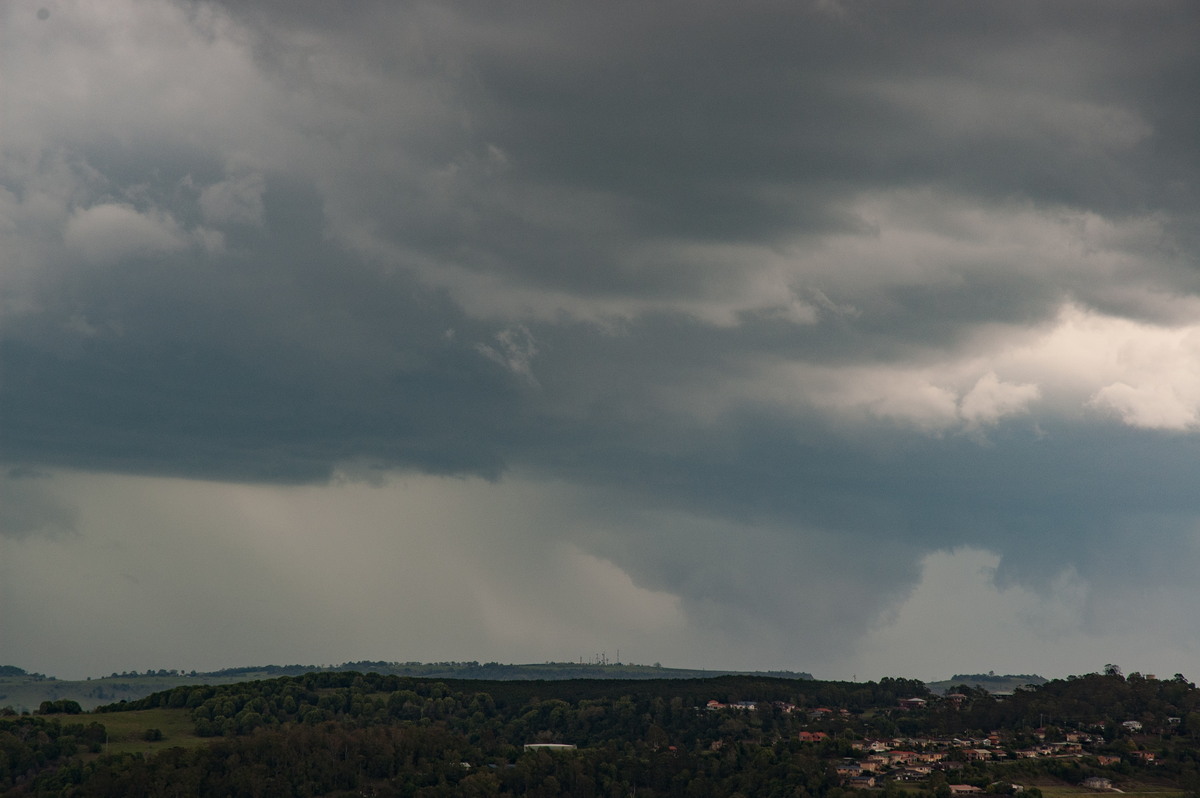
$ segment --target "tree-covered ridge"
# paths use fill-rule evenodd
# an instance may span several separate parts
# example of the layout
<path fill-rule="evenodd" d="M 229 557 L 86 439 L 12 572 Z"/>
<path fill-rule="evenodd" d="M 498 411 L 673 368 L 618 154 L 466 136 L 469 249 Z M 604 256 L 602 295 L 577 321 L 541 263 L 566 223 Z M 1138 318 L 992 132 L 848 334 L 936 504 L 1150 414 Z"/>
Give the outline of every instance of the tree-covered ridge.
<path fill-rule="evenodd" d="M 1093 674 L 1050 681 L 1042 685 L 1018 690 L 1003 700 L 972 700 L 965 707 L 951 708 L 943 702 L 937 718 L 944 728 L 1009 729 L 1040 726 L 1051 723 L 1065 727 L 1108 726 L 1134 720 L 1148 729 L 1166 729 L 1171 724 L 1168 719 L 1175 718 L 1181 723 L 1200 708 L 1200 692 L 1180 674 L 1169 680 L 1151 679 L 1135 673 L 1129 676 Z M 958 688 L 959 694 L 975 698 L 988 698 L 988 692 L 963 685 Z M 1200 729 L 1200 715 L 1190 720 Z"/>
<path fill-rule="evenodd" d="M 703 679 L 726 675 L 752 675 L 811 680 L 811 674 L 800 672 L 751 672 L 669 668 L 653 665 L 601 662 L 582 663 L 554 662 L 527 664 L 480 663 L 475 661 L 423 663 L 419 662 L 359 661 L 332 665 L 271 665 L 236 667 L 204 672 L 167 669 L 122 672 L 84 680 L 64 680 L 28 672 L 16 666 L 0 666 L 0 706 L 11 706 L 18 710 L 32 710 L 44 701 L 66 699 L 77 701 L 85 710 L 122 700 L 131 701 L 182 685 L 235 683 L 326 671 L 375 673 L 430 679 L 523 680 L 602 679 L 628 680 L 637 679 Z"/>
<path fill-rule="evenodd" d="M 902 679 L 855 683 L 746 677 L 700 680 L 500 682 L 420 679 L 372 673 L 324 672 L 235 684 L 178 687 L 83 717 L 92 725 L 50 728 L 61 719 L 20 717 L 26 740 L 45 731 L 40 755 L 23 748 L 3 785 L 6 794 L 99 796 L 214 795 L 441 795 L 704 796 L 805 796 L 839 798 L 859 789 L 882 790 L 887 798 L 948 798 L 951 783 L 1010 793 L 1014 784 L 1082 784 L 1088 778 L 1163 785 L 1200 794 L 1200 691 L 1181 677 L 1162 681 L 1135 675 L 1099 674 L 1054 681 L 1000 698 L 966 684 L 949 696 L 934 695 L 920 682 Z M 190 718 L 197 747 L 97 757 L 94 743 L 107 720 L 138 711 Z M 578 746 L 568 754 L 526 749 L 526 745 L 553 742 Z M 93 730 L 84 742 L 80 728 Z"/>
<path fill-rule="evenodd" d="M 929 694 L 921 681 L 886 678 L 877 683 L 826 682 L 759 677 L 729 676 L 706 680 L 648 680 L 633 682 L 602 680 L 504 681 L 452 680 L 434 681 L 371 673 L 322 672 L 248 683 L 180 687 L 135 701 L 97 708 L 98 713 L 165 707 L 192 709 L 201 736 L 219 736 L 230 733 L 244 733 L 240 718 L 247 712 L 278 722 L 318 722 L 345 714 L 357 718 L 368 712 L 378 716 L 380 704 L 427 699 L 431 690 L 440 698 L 475 704 L 482 695 L 501 712 L 514 712 L 526 706 L 554 701 L 569 705 L 585 701 L 671 701 L 690 708 L 705 707 L 710 700 L 726 704 L 749 700 L 801 708 L 827 706 L 859 712 L 875 707 L 892 707 L 902 698 Z"/>
<path fill-rule="evenodd" d="M 800 746 L 787 710 L 799 703 L 891 703 L 921 686 L 901 679 L 863 685 L 729 677 L 698 683 L 663 680 L 659 682 L 441 682 L 375 674 L 321 673 L 234 685 L 179 688 L 104 709 L 104 714 L 165 707 L 190 711 L 199 735 L 225 738 L 212 747 L 146 759 L 127 757 L 61 769 L 40 779 L 33 794 L 53 794 L 71 784 L 77 795 L 154 794 L 168 784 L 186 783 L 206 794 L 228 794 L 239 777 L 263 786 L 286 778 L 289 791 L 307 784 L 311 795 L 370 786 L 378 794 L 469 794 L 626 795 L 639 788 L 668 795 L 689 785 L 696 795 L 760 794 L 775 780 L 823 793 L 837 784 L 819 751 Z M 573 743 L 580 747 L 569 759 L 540 752 L 524 754 L 524 744 L 550 741 Z M 714 696 L 730 703 L 752 698 L 763 708 L 733 716 L 705 709 Z M 228 772 L 224 764 L 235 754 L 244 767 L 241 776 Z M 342 758 L 327 754 L 341 749 Z"/>

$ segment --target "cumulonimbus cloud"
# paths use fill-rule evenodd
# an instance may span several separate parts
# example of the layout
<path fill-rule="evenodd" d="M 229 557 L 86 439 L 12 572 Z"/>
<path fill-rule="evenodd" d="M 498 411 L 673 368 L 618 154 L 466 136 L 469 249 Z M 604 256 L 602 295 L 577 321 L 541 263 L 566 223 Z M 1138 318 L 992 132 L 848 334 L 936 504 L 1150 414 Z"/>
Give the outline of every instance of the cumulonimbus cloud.
<path fill-rule="evenodd" d="M 996 553 L 998 578 L 1050 583 L 1058 572 L 1145 582 L 1150 563 L 1112 574 L 1103 554 L 1133 528 L 1156 529 L 1182 562 L 1199 512 L 1188 446 L 1200 415 L 1196 257 L 1195 6 L 1168 2 L 1145 14 L 1118 3 L 906 8 L 880 15 L 849 5 L 726 7 L 679 3 L 517 7 L 367 2 L 332 10 L 319 3 L 61 2 L 45 20 L 18 3 L 0 7 L 6 123 L 0 162 L 1 309 L 0 456 L 20 465 L 276 485 L 327 483 L 348 463 L 367 463 L 381 486 L 393 472 L 555 481 L 595 492 L 607 529 L 575 533 L 558 565 L 593 579 L 608 573 L 661 610 L 772 635 L 788 625 L 788 603 L 803 603 L 856 629 L 918 578 L 920 557 L 959 546 Z M 786 564 L 810 553 L 813 585 L 822 569 L 846 568 L 865 597 L 842 615 L 828 595 L 789 584 Z M 32 518 L 52 519 L 51 508 L 22 487 Z M 838 542 L 873 553 L 865 565 L 836 552 Z M 742 554 L 717 544 L 734 532 L 754 545 Z M 564 534 L 558 521 L 537 529 L 542 541 Z M 671 558 L 694 542 L 685 559 L 702 584 Z"/>

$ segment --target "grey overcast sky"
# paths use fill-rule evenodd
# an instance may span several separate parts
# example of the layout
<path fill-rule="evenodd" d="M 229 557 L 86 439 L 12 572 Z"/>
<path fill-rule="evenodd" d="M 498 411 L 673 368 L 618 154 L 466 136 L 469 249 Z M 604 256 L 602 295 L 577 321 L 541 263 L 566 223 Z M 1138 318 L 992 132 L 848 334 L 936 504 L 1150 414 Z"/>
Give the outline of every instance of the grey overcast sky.
<path fill-rule="evenodd" d="M 608 658 L 685 667 L 809 670 L 820 678 L 945 677 L 957 672 L 1086 673 L 1115 662 L 1128 671 L 1200 676 L 1200 124 L 1200 5 L 1189 0 L 944 2 L 216 2 L 197 0 L 5 0 L 0 10 L 0 662 L 70 678 L 133 669 L 384 659 L 528 662 Z"/>

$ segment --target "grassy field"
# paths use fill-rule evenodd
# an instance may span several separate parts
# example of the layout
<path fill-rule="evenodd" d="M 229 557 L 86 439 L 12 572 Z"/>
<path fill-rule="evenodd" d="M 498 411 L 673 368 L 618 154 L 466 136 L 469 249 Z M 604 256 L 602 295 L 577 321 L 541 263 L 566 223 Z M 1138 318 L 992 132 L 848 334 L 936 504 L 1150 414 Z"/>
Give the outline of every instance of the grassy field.
<path fill-rule="evenodd" d="M 62 724 L 99 722 L 108 732 L 107 748 L 109 753 L 149 753 L 172 747 L 193 747 L 203 745 L 213 740 L 197 737 L 193 732 L 193 723 L 188 709 L 156 708 L 136 711 L 75 715 L 49 715 L 45 717 L 58 719 Z M 156 729 L 162 732 L 162 740 L 146 741 L 145 734 L 148 729 Z"/>

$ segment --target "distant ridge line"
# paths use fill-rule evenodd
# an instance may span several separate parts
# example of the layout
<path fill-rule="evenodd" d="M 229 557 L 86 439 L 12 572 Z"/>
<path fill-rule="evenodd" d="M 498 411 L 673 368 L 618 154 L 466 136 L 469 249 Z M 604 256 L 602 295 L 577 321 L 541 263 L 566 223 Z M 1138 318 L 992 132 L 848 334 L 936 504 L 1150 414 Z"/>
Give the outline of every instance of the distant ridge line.
<path fill-rule="evenodd" d="M 621 679 L 706 678 L 732 675 L 813 680 L 812 674 L 807 672 L 772 670 L 765 671 L 692 669 L 621 663 L 591 663 L 557 662 L 514 664 L 471 661 L 425 662 L 373 661 L 366 660 L 346 662 L 338 665 L 303 666 L 299 665 L 278 665 L 236 667 L 207 672 L 194 672 L 190 675 L 209 678 L 290 676 L 319 671 L 343 672 L 347 671 L 372 672 L 389 675 L 495 680 L 545 679 L 550 680 L 584 678 Z"/>
<path fill-rule="evenodd" d="M 60 679 L 9 665 L 0 665 L 0 708 L 10 707 L 17 711 L 32 711 L 43 701 L 68 699 L 78 702 L 84 710 L 122 701 L 134 701 L 154 693 L 184 685 L 227 684 L 296 676 L 317 672 L 356 672 L 428 679 L 475 681 L 518 681 L 707 679 L 728 676 L 813 680 L 813 676 L 805 672 L 717 670 L 669 668 L 653 665 L 552 662 L 536 664 L 479 663 L 475 661 L 423 663 L 362 660 L 333 665 L 271 665 L 234 667 L 204 672 L 160 669 L 141 672 L 129 671 L 79 680 Z"/>

